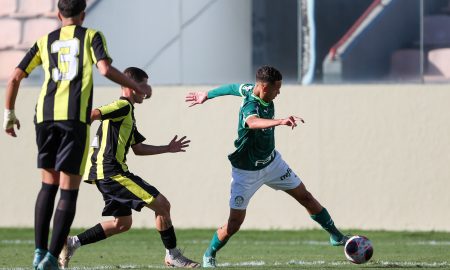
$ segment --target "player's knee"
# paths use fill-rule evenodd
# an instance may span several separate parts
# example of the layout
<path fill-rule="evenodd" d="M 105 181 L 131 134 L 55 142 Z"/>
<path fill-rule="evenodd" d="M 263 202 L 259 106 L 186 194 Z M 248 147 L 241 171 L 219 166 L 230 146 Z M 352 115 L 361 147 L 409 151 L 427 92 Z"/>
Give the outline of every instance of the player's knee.
<path fill-rule="evenodd" d="M 129 219 L 119 219 L 115 220 L 114 225 L 117 233 L 122 233 L 127 231 L 131 228 L 132 224 L 132 220 L 131 218 Z"/>
<path fill-rule="evenodd" d="M 154 203 L 152 208 L 155 212 L 156 217 L 157 216 L 160 216 L 164 218 L 170 218 L 170 210 L 171 206 L 169 201 L 161 194 L 159 194 Z"/>
<path fill-rule="evenodd" d="M 167 199 L 168 198 L 164 197 L 161 193 L 158 197 L 160 206 L 162 212 L 170 213 L 171 204 L 170 203 Z"/>

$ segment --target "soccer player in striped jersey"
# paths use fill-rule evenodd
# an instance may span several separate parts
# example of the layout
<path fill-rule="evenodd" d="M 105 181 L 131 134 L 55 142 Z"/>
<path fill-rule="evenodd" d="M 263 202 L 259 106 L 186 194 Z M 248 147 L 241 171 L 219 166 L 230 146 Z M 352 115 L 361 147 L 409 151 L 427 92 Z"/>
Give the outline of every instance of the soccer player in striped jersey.
<path fill-rule="evenodd" d="M 215 232 L 209 246 L 203 256 L 203 267 L 216 267 L 216 254 L 239 229 L 245 218 L 247 206 L 253 195 L 262 185 L 266 185 L 276 190 L 283 190 L 305 207 L 312 219 L 319 223 L 330 235 L 330 243 L 334 246 L 344 245 L 348 237 L 342 234 L 335 226 L 328 212 L 311 194 L 299 178 L 282 158 L 280 154 L 275 148 L 274 130 L 276 126 L 288 126 L 293 129 L 304 120 L 293 115 L 282 119 L 274 119 L 274 105 L 273 101 L 280 92 L 282 81 L 282 74 L 274 67 L 263 66 L 258 69 L 256 75 L 256 84 L 237 84 L 225 85 L 207 92 L 190 92 L 186 97 L 186 102 L 191 102 L 190 106 L 201 104 L 210 99 L 221 96 L 230 95 L 243 97 L 243 101 L 239 111 L 238 137 L 235 141 L 236 150 L 228 156 L 232 166 L 231 194 L 229 203 L 230 211 L 228 222 Z"/>
<path fill-rule="evenodd" d="M 66 268 L 76 249 L 81 246 L 97 242 L 106 238 L 129 230 L 132 224 L 132 209 L 139 211 L 145 207 L 155 211 L 156 228 L 159 232 L 166 251 L 165 261 L 166 265 L 172 267 L 195 268 L 201 265 L 185 257 L 177 247 L 175 231 L 170 216 L 170 203 L 157 189 L 138 176 L 129 172 L 126 162 L 126 156 L 130 147 L 136 155 L 152 155 L 166 153 L 184 152 L 190 141 L 183 137 L 177 140 L 177 135 L 172 139 L 168 145 L 156 146 L 144 144 L 145 137 L 138 132 L 134 115 L 134 104 L 143 102 L 144 96 L 135 92 L 130 88 L 122 86 L 122 98 L 112 103 L 93 110 L 91 116 L 92 121 L 101 119 L 101 123 L 91 147 L 85 179 L 87 183 L 96 184 L 98 190 L 102 193 L 105 204 L 102 215 L 114 218 L 100 223 L 78 235 L 68 238 L 59 260 L 61 267 Z M 142 69 L 131 67 L 123 71 L 126 75 L 138 83 L 147 83 L 148 76 Z"/>
<path fill-rule="evenodd" d="M 37 66 L 42 65 L 45 77 L 37 103 L 34 118 L 38 150 L 38 167 L 42 172 L 42 185 L 37 198 L 35 208 L 35 254 L 32 267 L 39 269 L 58 269 L 57 259 L 69 232 L 75 213 L 78 191 L 86 161 L 88 146 L 90 118 L 93 94 L 93 67 L 94 63 L 102 75 L 119 84 L 133 89 L 144 94 L 150 94 L 152 88 L 146 84 L 138 85 L 112 66 L 105 39 L 101 32 L 81 26 L 85 17 L 86 0 L 58 0 L 58 17 L 62 23 L 62 27 L 37 40 L 13 72 L 7 84 L 3 127 L 8 135 L 16 137 L 14 125 L 20 128 L 20 123 L 15 114 L 15 104 L 18 91 L 22 79 L 28 76 Z M 49 227 L 58 188 L 60 191 L 60 196 L 53 219 L 53 231 L 51 241 L 48 247 Z"/>

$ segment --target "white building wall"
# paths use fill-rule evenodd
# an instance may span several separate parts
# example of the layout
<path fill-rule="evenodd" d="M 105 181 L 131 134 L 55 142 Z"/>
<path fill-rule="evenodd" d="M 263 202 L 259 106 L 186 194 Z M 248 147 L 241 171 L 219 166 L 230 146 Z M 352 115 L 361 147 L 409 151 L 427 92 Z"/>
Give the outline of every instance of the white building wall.
<path fill-rule="evenodd" d="M 301 177 L 308 188 L 331 213 L 337 225 L 342 228 L 400 230 L 431 230 L 450 231 L 450 195 L 450 142 L 450 114 L 448 108 L 450 93 L 447 85 L 349 85 L 343 86 L 315 86 L 311 87 L 283 86 L 276 100 L 276 117 L 285 117 L 291 114 L 303 117 L 307 122 L 292 131 L 287 127 L 277 127 L 276 134 L 277 148 L 294 171 Z M 176 227 L 214 228 L 224 223 L 228 214 L 230 166 L 226 155 L 233 151 L 240 98 L 225 97 L 208 101 L 204 105 L 188 108 L 184 101 L 185 94 L 190 90 L 206 90 L 208 87 L 155 87 L 153 98 L 136 107 L 137 123 L 141 133 L 145 135 L 149 144 L 166 145 L 175 134 L 188 136 L 192 141 L 186 153 L 169 154 L 137 158 L 130 152 L 128 162 L 130 170 L 156 186 L 171 201 L 173 221 Z M 40 173 L 35 169 L 36 153 L 34 127 L 32 123 L 34 107 L 38 94 L 38 88 L 22 87 L 18 96 L 16 110 L 22 125 L 17 138 L 8 137 L 5 133 L 0 134 L 0 163 L 2 173 L 0 195 L 0 226 L 33 226 L 34 203 L 40 186 Z M 285 229 L 318 227 L 308 216 L 305 210 L 286 194 L 263 187 L 251 201 L 243 228 L 281 228 Z M 103 203 L 101 196 L 94 186 L 82 183 L 74 227 L 89 227 L 99 222 Z M 120 95 L 118 87 L 104 88 L 96 87 L 94 106 L 109 103 Z M 139 227 L 154 227 L 153 214 L 148 210 L 134 214 L 134 226 Z M 4 89 L 0 93 L 0 104 L 4 102 Z M 97 125 L 93 126 L 91 134 L 95 133 Z"/>

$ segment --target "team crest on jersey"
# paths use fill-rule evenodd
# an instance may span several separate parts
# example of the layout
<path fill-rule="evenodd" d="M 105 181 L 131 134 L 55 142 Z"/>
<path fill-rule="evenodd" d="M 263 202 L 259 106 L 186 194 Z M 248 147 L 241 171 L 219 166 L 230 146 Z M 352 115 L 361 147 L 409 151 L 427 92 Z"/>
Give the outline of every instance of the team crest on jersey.
<path fill-rule="evenodd" d="M 236 196 L 234 200 L 234 203 L 236 207 L 238 207 L 242 206 L 242 205 L 244 202 L 244 198 L 241 196 Z"/>
<path fill-rule="evenodd" d="M 252 89 L 253 87 L 253 85 L 249 84 L 245 84 L 242 86 L 242 90 L 243 90 L 247 91 Z"/>

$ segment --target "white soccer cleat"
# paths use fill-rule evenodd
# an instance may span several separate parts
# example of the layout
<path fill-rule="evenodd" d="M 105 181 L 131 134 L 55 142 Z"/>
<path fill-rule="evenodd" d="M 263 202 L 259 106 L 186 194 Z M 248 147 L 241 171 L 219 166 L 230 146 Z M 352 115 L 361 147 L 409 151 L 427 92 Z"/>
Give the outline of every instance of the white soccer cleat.
<path fill-rule="evenodd" d="M 216 261 L 215 257 L 203 255 L 203 263 L 202 267 L 205 268 L 215 268 L 216 266 Z"/>
<path fill-rule="evenodd" d="M 69 236 L 66 241 L 60 254 L 58 260 L 58 264 L 61 269 L 66 269 L 68 266 L 70 260 L 74 253 L 77 248 L 74 243 L 74 237 Z"/>
<path fill-rule="evenodd" d="M 196 268 L 200 267 L 200 263 L 191 260 L 187 258 L 183 255 L 179 249 L 174 249 L 169 252 L 167 252 L 165 258 L 165 262 L 166 266 L 170 267 L 189 268 Z"/>

